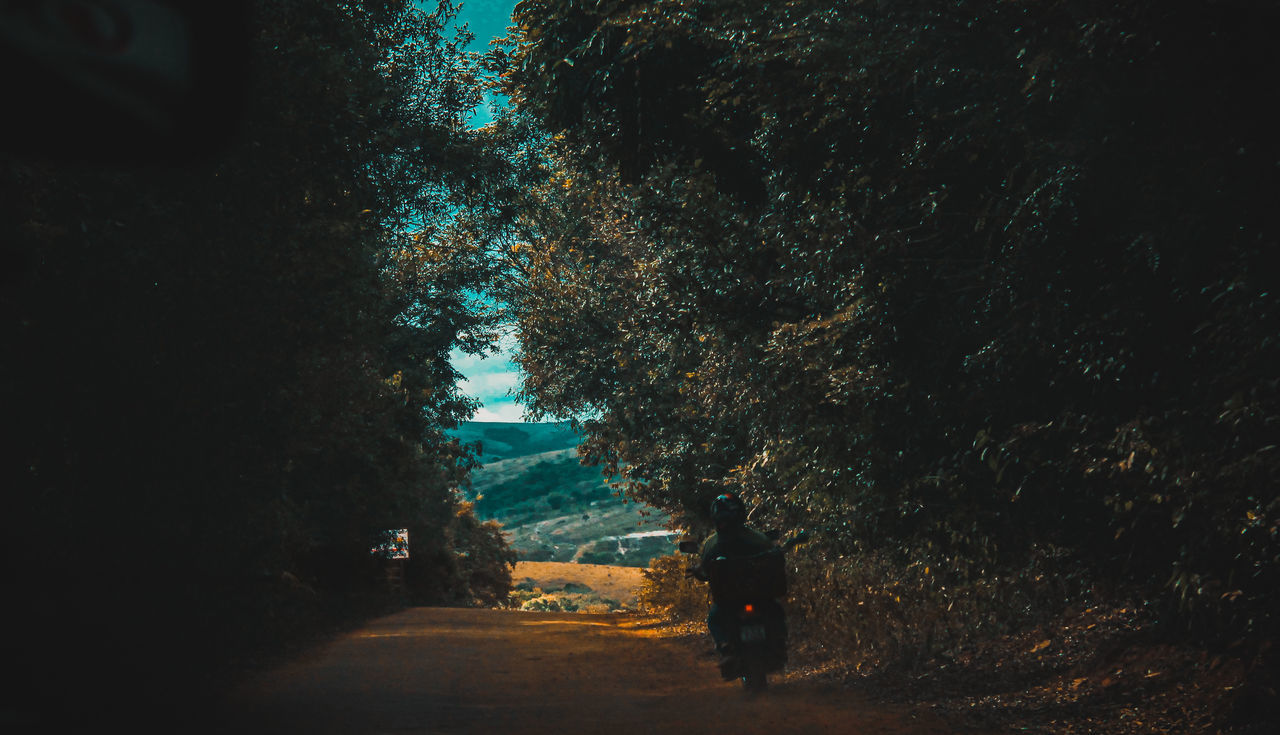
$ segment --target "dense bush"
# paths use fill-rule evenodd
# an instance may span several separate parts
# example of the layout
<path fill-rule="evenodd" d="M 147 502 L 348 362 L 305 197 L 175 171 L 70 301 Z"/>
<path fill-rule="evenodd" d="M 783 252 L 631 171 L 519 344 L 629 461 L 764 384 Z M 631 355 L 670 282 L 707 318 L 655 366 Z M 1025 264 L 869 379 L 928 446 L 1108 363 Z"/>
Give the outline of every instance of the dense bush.
<path fill-rule="evenodd" d="M 676 554 L 652 558 L 648 569 L 642 573 L 642 582 L 637 592 L 637 600 L 642 610 L 649 613 L 663 615 L 675 620 L 684 621 L 705 620 L 710 602 L 709 591 L 706 584 L 690 577 L 686 574 L 689 564 L 688 557 Z"/>
<path fill-rule="evenodd" d="M 504 604 L 512 588 L 512 573 L 518 554 L 507 544 L 500 525 L 493 521 L 481 521 L 474 515 L 472 503 L 460 504 L 450 524 L 445 527 L 443 536 L 436 540 L 437 555 L 426 555 L 420 562 L 412 555 L 406 572 L 411 598 L 420 603 L 450 602 L 486 606 L 495 606 Z M 422 533 L 429 533 L 431 529 L 423 529 Z"/>
<path fill-rule="evenodd" d="M 850 600 L 874 609 L 866 624 L 891 626 L 902 610 L 913 610 L 883 645 L 927 650 L 936 637 L 983 621 L 1012 626 L 1031 615 L 1021 600 L 1130 587 L 1172 621 L 1212 634 L 1273 634 L 1280 577 L 1280 505 L 1274 482 L 1280 463 L 1280 317 L 1274 267 L 1277 140 L 1256 110 L 1258 89 L 1277 71 L 1274 3 L 995 3 L 927 0 L 821 3 L 525 0 L 508 51 L 494 57 L 517 109 L 505 125 L 543 156 L 536 201 L 510 249 L 516 280 L 509 297 L 520 326 L 524 395 L 537 413 L 581 417 L 590 458 L 624 477 L 632 496 L 665 508 L 692 527 L 705 526 L 707 501 L 725 487 L 743 491 L 761 523 L 818 529 L 809 580 L 819 584 L 809 609 L 850 615 Z"/>
<path fill-rule="evenodd" d="M 917 668 L 938 653 L 952 654 L 977 640 L 1002 636 L 1050 618 L 1072 603 L 1088 598 L 1087 579 L 1062 564 L 1061 551 L 1035 548 L 1025 563 L 996 572 L 959 580 L 920 563 L 905 563 L 891 555 L 867 553 L 836 557 L 799 551 L 789 569 L 791 594 L 788 605 L 797 634 L 839 653 L 846 664 L 860 670 L 893 667 Z"/>

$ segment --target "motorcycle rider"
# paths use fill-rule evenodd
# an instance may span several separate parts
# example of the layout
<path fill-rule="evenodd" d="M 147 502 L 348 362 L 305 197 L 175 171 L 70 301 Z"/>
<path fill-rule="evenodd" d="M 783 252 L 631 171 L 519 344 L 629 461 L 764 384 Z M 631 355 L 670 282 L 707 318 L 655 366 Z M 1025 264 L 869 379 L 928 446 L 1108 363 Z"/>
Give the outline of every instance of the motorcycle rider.
<path fill-rule="evenodd" d="M 727 492 L 716 497 L 711 503 L 710 512 L 716 531 L 702 545 L 698 564 L 692 569 L 693 576 L 703 581 L 709 581 L 708 571 L 717 557 L 749 556 L 775 547 L 775 542 L 761 532 L 746 525 L 746 510 L 743 502 L 735 493 Z M 725 680 L 735 678 L 738 662 L 731 638 L 733 612 L 725 607 L 724 601 L 715 599 L 713 585 L 713 601 L 706 621 L 720 658 L 720 671 Z M 776 627 L 779 644 L 785 641 L 785 617 L 781 606 L 776 600 L 762 601 L 767 608 L 766 614 Z"/>

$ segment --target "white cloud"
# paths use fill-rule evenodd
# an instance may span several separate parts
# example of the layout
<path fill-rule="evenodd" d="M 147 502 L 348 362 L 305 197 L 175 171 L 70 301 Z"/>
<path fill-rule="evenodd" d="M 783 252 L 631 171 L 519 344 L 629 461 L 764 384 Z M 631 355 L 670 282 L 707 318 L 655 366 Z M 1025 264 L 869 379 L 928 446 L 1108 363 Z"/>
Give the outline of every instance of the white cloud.
<path fill-rule="evenodd" d="M 510 363 L 502 353 L 488 357 L 467 354 L 455 349 L 450 352 L 450 362 L 457 370 L 465 375 L 470 375 L 482 372 L 491 372 L 501 368 Z"/>
<path fill-rule="evenodd" d="M 515 344 L 514 338 L 504 336 L 499 343 L 499 352 L 487 357 L 469 355 L 454 349 L 450 356 L 451 363 L 462 376 L 458 383 L 459 389 L 466 394 L 480 400 L 483 405 L 473 417 L 473 421 L 490 421 L 517 422 L 523 419 L 523 407 L 511 398 L 511 391 L 519 386 L 520 373 L 509 357 Z"/>
<path fill-rule="evenodd" d="M 477 410 L 471 420 L 479 422 L 522 422 L 524 418 L 524 409 L 519 403 L 507 402 L 490 405 L 486 405 Z"/>
<path fill-rule="evenodd" d="M 519 373 L 515 371 L 505 372 L 481 373 L 460 380 L 458 384 L 459 388 L 468 394 L 479 398 L 484 401 L 499 397 L 506 397 L 509 391 L 517 386 L 519 382 Z"/>

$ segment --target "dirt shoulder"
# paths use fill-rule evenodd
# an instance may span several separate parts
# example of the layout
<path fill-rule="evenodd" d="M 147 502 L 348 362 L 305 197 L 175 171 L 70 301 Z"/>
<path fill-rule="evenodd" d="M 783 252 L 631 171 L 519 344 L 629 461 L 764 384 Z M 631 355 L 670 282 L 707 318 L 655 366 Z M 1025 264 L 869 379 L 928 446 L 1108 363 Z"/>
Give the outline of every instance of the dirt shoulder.
<path fill-rule="evenodd" d="M 806 667 L 795 674 L 842 683 L 873 700 L 931 711 L 958 728 L 1057 735 L 1104 733 L 1111 735 L 1197 734 L 1246 735 L 1280 732 L 1275 660 L 1269 644 L 1253 649 L 1243 642 L 1215 647 L 1195 643 L 1160 625 L 1154 614 L 1137 605 L 1114 604 L 1070 609 L 1037 627 L 980 640 L 913 665 L 888 666 L 860 675 L 803 640 L 792 655 Z"/>

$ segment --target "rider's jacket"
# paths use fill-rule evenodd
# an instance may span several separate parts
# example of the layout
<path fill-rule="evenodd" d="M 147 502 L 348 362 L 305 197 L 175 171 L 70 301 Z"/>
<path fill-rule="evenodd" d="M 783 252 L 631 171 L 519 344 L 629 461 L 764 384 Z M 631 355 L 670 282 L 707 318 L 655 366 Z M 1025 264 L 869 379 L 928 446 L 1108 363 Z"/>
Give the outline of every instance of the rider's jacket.
<path fill-rule="evenodd" d="M 712 560 L 719 556 L 742 556 L 757 553 L 774 547 L 775 543 L 762 533 L 745 525 L 725 528 L 707 538 L 702 547 L 700 557 L 700 567 L 704 570 L 708 569 Z"/>

